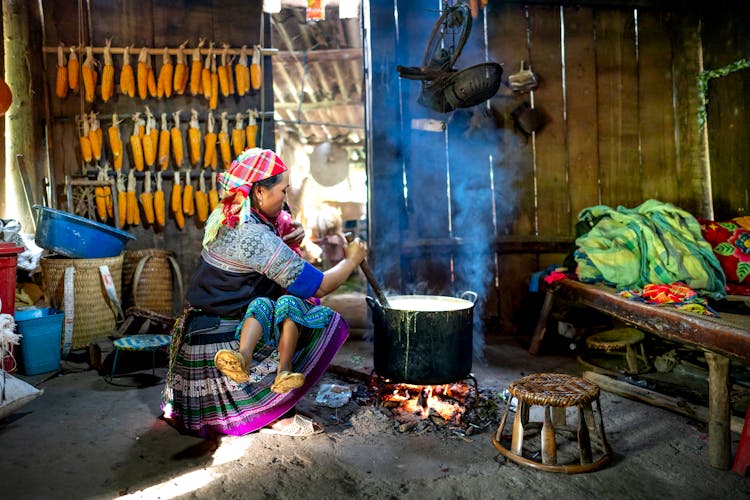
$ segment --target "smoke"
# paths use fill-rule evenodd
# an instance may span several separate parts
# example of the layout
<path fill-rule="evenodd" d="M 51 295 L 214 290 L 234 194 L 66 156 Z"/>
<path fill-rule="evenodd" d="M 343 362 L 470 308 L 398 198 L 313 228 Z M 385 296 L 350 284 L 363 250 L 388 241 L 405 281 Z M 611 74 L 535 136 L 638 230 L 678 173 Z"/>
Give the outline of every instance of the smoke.
<path fill-rule="evenodd" d="M 393 242 L 379 243 L 377 267 L 379 275 L 390 274 L 391 267 L 398 266 L 401 271 L 402 294 L 433 294 L 437 285 L 439 294 L 457 296 L 466 291 L 475 292 L 473 350 L 475 360 L 484 360 L 484 324 L 491 321 L 485 307 L 496 286 L 499 271 L 494 247 L 495 237 L 505 231 L 506 221 L 510 220 L 515 202 L 516 168 L 506 154 L 509 148 L 517 148 L 513 133 L 502 126 L 493 112 L 489 101 L 467 109 L 459 109 L 450 113 L 437 113 L 417 104 L 421 82 L 399 78 L 394 68 L 373 73 L 374 92 L 385 91 L 390 98 L 380 97 L 378 102 L 398 107 L 398 113 L 381 113 L 384 119 L 372 124 L 373 142 L 379 147 L 376 157 L 386 159 L 393 164 L 376 166 L 389 172 L 387 190 L 380 183 L 373 199 L 377 213 L 406 213 L 405 220 L 393 219 L 390 231 L 398 231 L 404 244 L 420 239 L 446 239 L 445 247 L 411 245 L 406 261 L 397 250 L 386 247 Z M 400 43 L 397 65 L 409 66 L 419 65 L 427 38 L 439 14 L 425 9 L 418 16 L 408 15 L 408 33 Z M 455 66 L 459 70 L 485 62 L 484 29 L 480 22 L 474 22 L 470 36 Z M 445 123 L 446 130 L 434 130 L 428 126 L 414 127 L 415 123 L 439 123 Z M 409 262 L 416 262 L 419 274 L 408 268 Z M 420 28 L 414 25 L 417 16 L 425 25 Z M 387 120 L 394 116 L 401 117 L 397 123 Z M 394 209 L 402 203 L 404 211 Z"/>

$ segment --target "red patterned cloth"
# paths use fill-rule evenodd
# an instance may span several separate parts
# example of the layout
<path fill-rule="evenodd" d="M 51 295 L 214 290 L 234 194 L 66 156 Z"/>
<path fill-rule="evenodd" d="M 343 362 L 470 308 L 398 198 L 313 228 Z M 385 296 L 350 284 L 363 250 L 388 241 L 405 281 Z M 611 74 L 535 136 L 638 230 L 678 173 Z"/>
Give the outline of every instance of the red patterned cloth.
<path fill-rule="evenodd" d="M 727 292 L 731 294 L 750 295 L 750 217 L 738 217 L 725 221 L 716 221 L 704 219 L 698 219 L 704 239 L 711 245 L 725 275 L 727 283 Z"/>

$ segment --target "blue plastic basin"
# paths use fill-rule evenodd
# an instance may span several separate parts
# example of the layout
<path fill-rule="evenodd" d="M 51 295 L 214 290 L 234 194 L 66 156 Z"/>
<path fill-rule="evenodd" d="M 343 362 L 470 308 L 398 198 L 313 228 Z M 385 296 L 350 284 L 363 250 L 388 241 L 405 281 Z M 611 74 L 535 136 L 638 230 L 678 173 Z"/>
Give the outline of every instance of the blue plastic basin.
<path fill-rule="evenodd" d="M 39 247 L 55 252 L 70 258 L 105 258 L 118 256 L 122 252 L 127 241 L 136 237 L 132 234 L 95 221 L 67 212 L 37 205 L 33 205 L 37 211 L 37 224 L 35 242 Z"/>

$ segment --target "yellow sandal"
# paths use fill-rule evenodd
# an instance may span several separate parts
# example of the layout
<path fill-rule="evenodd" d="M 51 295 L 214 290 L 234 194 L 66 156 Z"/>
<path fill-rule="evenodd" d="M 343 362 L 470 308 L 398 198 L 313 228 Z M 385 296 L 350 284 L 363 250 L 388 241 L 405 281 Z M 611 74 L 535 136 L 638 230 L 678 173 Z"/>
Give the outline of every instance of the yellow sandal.
<path fill-rule="evenodd" d="M 249 374 L 243 358 L 239 352 L 225 349 L 222 349 L 217 352 L 214 358 L 214 362 L 217 369 L 224 375 L 228 377 L 235 382 L 240 383 L 248 382 Z"/>

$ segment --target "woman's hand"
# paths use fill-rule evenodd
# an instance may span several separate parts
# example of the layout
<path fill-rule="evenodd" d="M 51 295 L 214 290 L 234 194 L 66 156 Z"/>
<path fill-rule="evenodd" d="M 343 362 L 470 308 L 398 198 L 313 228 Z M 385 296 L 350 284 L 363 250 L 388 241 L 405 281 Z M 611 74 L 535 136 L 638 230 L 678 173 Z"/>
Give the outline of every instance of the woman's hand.
<path fill-rule="evenodd" d="M 290 246 L 294 246 L 295 245 L 299 246 L 302 242 L 305 236 L 305 230 L 303 226 L 300 222 L 295 220 L 292 223 L 294 230 L 287 234 L 283 236 L 283 241 Z"/>
<path fill-rule="evenodd" d="M 355 265 L 359 265 L 365 258 L 367 253 L 367 248 L 365 243 L 357 238 L 355 238 L 352 242 L 348 243 L 345 249 L 345 259 L 352 261 Z"/>

